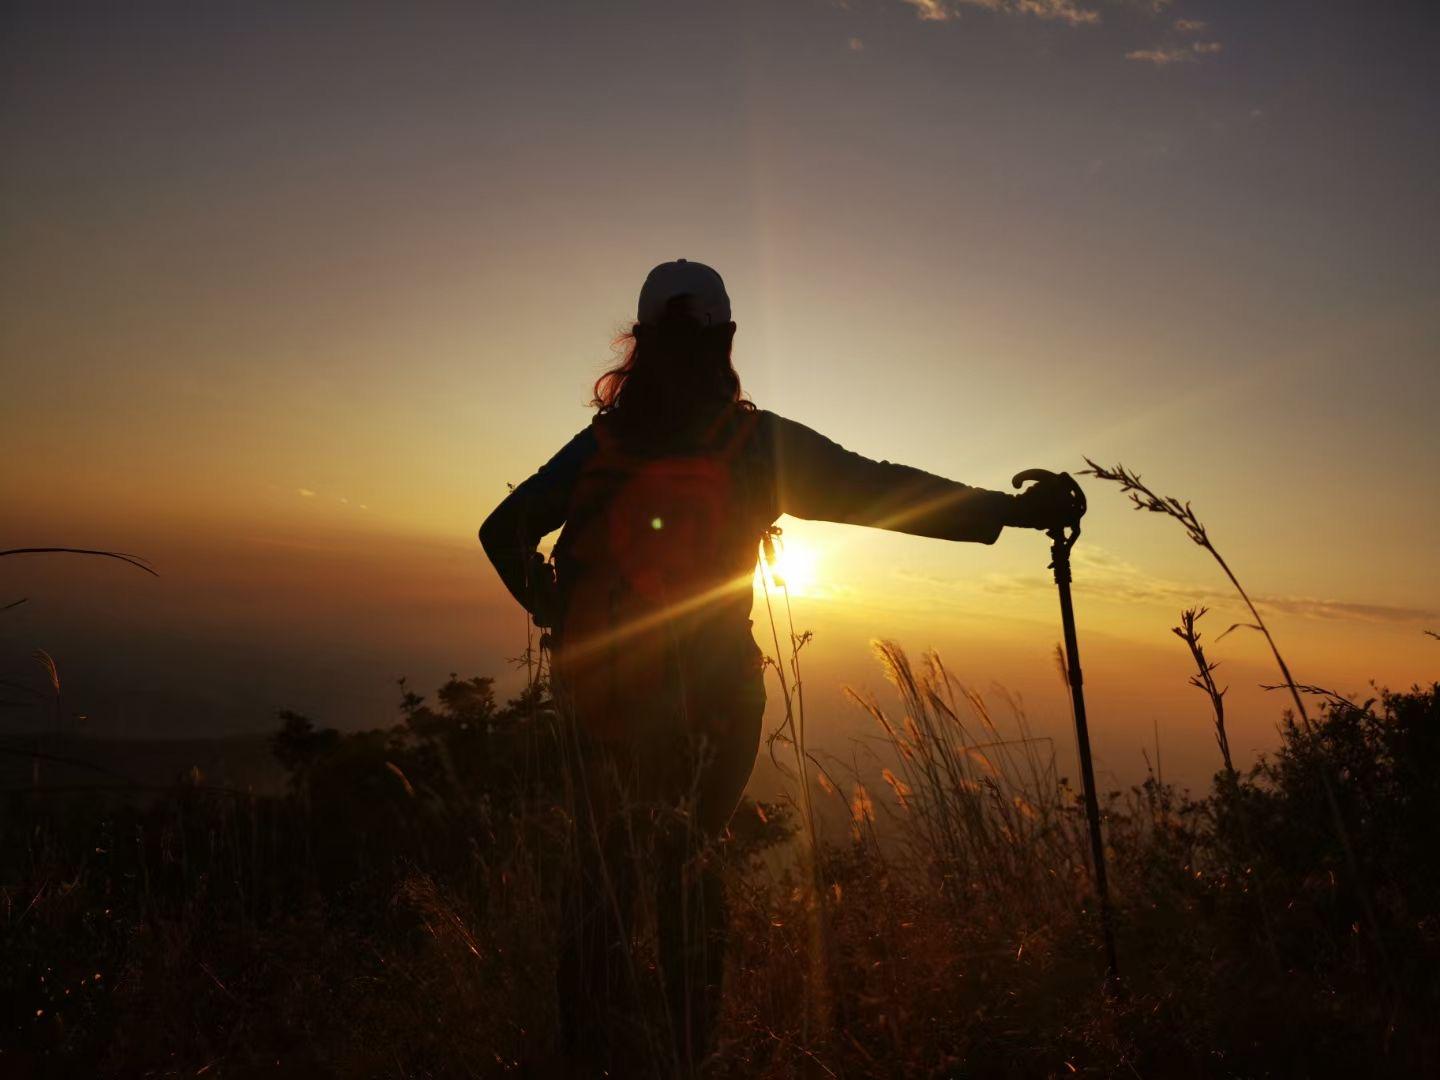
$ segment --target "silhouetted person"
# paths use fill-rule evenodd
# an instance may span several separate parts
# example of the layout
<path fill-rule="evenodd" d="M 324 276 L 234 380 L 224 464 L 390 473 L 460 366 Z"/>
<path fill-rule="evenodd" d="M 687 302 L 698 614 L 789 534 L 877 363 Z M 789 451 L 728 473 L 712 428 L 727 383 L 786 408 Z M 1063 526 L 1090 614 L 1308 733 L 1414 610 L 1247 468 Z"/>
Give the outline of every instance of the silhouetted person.
<path fill-rule="evenodd" d="M 581 865 L 561 935 L 559 993 L 565 1040 L 572 1059 L 602 1067 L 640 1036 L 628 942 L 639 860 L 651 861 L 656 875 L 659 945 L 676 1065 L 688 1071 L 711 1050 L 724 955 L 726 916 L 721 884 L 707 860 L 706 846 L 722 833 L 746 785 L 758 749 L 765 700 L 761 654 L 751 635 L 752 582 L 761 535 L 781 515 L 871 526 L 948 540 L 993 543 L 1006 525 L 1045 529 L 1067 516 L 1066 495 L 1042 484 L 1018 496 L 974 488 L 909 467 L 868 459 L 744 399 L 730 356 L 736 326 L 720 274 L 702 264 L 680 260 L 655 267 L 644 282 L 626 357 L 595 384 L 593 422 L 495 508 L 479 537 L 509 591 L 552 633 L 553 690 L 558 706 L 573 718 L 583 762 L 577 783 Z M 536 552 L 542 537 L 563 526 L 550 567 Z"/>

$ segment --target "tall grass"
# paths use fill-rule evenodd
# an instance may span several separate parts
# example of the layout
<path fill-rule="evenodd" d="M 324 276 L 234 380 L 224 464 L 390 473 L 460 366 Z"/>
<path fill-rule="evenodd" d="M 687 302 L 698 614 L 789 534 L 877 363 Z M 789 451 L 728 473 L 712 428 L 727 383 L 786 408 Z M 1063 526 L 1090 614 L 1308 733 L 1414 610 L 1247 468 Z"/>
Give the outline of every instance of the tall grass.
<path fill-rule="evenodd" d="M 1023 711 L 1013 712 L 1014 732 L 1002 732 L 983 697 L 959 684 L 934 652 L 925 654 L 917 671 L 896 642 L 877 642 L 874 648 L 888 679 L 900 694 L 901 716 L 893 717 L 878 700 L 847 693 L 878 725 L 895 768 L 883 767 L 881 775 L 895 794 L 901 849 L 929 875 L 940 896 L 963 912 L 980 889 L 994 895 L 1025 896 L 1032 905 L 1044 898 L 1073 901 L 1086 871 L 1083 857 L 1076 863 L 1073 805 L 1057 775 L 1052 740 L 1032 736 Z"/>

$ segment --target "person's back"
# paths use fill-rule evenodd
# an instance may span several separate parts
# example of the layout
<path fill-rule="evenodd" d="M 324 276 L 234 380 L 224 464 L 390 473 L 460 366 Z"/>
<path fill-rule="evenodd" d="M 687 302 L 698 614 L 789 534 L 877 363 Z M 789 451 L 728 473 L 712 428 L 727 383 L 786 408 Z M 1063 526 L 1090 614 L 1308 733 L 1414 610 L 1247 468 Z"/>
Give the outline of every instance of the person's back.
<path fill-rule="evenodd" d="M 718 877 L 706 865 L 704 846 L 722 832 L 745 787 L 758 749 L 765 700 L 761 654 L 751 635 L 752 579 L 762 536 L 781 514 L 876 527 L 944 539 L 993 543 L 1007 524 L 1046 529 L 1070 513 L 1065 492 L 1040 484 L 1019 496 L 973 488 L 912 468 L 856 455 L 805 426 L 756 408 L 744 398 L 730 358 L 735 327 L 722 280 L 711 268 L 682 260 L 657 266 L 645 281 L 626 359 L 596 383 L 594 421 L 499 505 L 480 530 L 481 541 L 509 590 L 551 634 L 554 697 L 582 749 L 585 799 L 581 866 L 562 938 L 561 1013 L 571 1054 L 602 1064 L 611 1059 L 606 1005 L 632 1000 L 616 958 L 627 949 L 630 897 L 637 879 L 633 845 L 633 803 L 648 806 L 657 858 L 661 957 L 678 1061 L 688 1067 L 709 1051 L 718 999 L 726 920 Z M 562 528 L 551 565 L 536 553 L 542 537 Z"/>

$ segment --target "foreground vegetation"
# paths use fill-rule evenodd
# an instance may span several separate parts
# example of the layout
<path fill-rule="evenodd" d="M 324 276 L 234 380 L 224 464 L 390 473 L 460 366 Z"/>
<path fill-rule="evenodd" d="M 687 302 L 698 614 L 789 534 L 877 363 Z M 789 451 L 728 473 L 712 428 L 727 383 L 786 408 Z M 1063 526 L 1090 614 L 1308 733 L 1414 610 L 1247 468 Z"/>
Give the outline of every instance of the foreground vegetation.
<path fill-rule="evenodd" d="M 723 849 L 734 921 L 721 1049 L 708 1072 L 716 1076 L 1208 1076 L 1435 1075 L 1440 1056 L 1433 1018 L 1440 1013 L 1440 869 L 1432 849 L 1432 824 L 1440 814 L 1440 686 L 1358 703 L 1326 697 L 1316 721 L 1286 720 L 1277 752 L 1244 775 L 1222 770 L 1208 793 L 1191 798 L 1153 780 L 1105 800 L 1123 979 L 1105 986 L 1077 798 L 1018 715 L 1002 723 L 929 657 L 916 669 L 895 646 L 881 647 L 901 708 L 866 702 L 889 746 L 873 777 L 842 774 L 818 759 L 809 770 L 820 841 L 812 861 L 794 806 L 745 804 Z M 555 716 L 540 688 L 499 707 L 486 679 L 450 680 L 432 704 L 407 691 L 396 726 L 347 735 L 286 714 L 273 746 L 291 781 L 287 795 L 267 798 L 209 787 L 199 775 L 145 803 L 107 793 L 10 792 L 4 805 L 0 1069 L 6 1076 L 428 1076 L 553 1075 L 555 918 L 570 834 Z M 1327 809 L 1327 786 L 1338 806 L 1343 837 Z"/>
<path fill-rule="evenodd" d="M 1117 486 L 1136 508 L 1175 521 L 1226 575 L 1268 645 L 1294 708 L 1281 720 L 1277 751 L 1242 774 L 1229 755 L 1224 699 L 1199 631 L 1205 609 L 1185 610 L 1175 631 L 1196 663 L 1192 682 L 1210 700 L 1221 767 L 1206 793 L 1181 792 L 1155 778 L 1101 800 L 1121 977 L 1105 979 L 1080 799 L 1016 707 L 1002 720 L 929 655 L 916 667 L 895 644 L 877 646 L 900 706 L 855 699 L 874 718 L 879 746 L 847 769 L 807 748 L 800 655 L 810 636 L 788 627 L 788 660 L 771 600 L 780 576 L 764 575 L 783 719 L 768 748 L 792 786 L 784 803 L 743 802 L 719 851 L 732 917 L 720 1051 L 703 1068 L 707 1077 L 1279 1077 L 1440 1076 L 1440 867 L 1432 837 L 1440 812 L 1440 683 L 1358 702 L 1295 681 L 1264 619 L 1188 502 L 1155 493 L 1130 469 L 1091 464 L 1088 475 Z M 0 1075 L 155 1077 L 235 1076 L 372 1077 L 567 1076 L 556 1054 L 554 969 L 561 896 L 577 842 L 567 732 L 534 668 L 529 690 L 501 707 L 487 678 L 449 679 L 432 703 L 404 689 L 399 722 L 388 729 L 346 734 L 285 713 L 271 747 L 289 780 L 283 796 L 210 786 L 196 769 L 164 793 L 48 789 L 38 784 L 4 793 L 0 843 Z M 648 1045 L 666 1044 L 651 932 L 641 918 L 634 947 Z M 674 1071 L 657 1056 L 651 1075 Z"/>

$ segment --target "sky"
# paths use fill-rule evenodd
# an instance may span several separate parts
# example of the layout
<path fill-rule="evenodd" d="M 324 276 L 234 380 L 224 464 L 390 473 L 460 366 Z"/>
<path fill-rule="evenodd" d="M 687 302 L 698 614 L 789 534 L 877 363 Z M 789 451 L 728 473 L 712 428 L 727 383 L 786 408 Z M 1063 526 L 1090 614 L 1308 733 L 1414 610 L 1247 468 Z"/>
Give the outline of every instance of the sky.
<path fill-rule="evenodd" d="M 114 563 L 0 559 L 0 615 L 0 677 L 36 684 L 35 648 L 56 658 L 69 711 L 95 732 L 204 734 L 265 729 L 286 706 L 344 728 L 389 722 L 401 673 L 423 689 L 450 672 L 491 675 L 513 690 L 526 624 L 478 552 L 474 530 L 497 501 L 588 422 L 587 399 L 651 265 L 680 256 L 712 263 L 727 279 L 737 323 L 735 362 L 751 398 L 858 451 L 995 489 L 1021 468 L 1124 462 L 1164 493 L 1190 500 L 1266 616 L 1298 680 L 1363 694 L 1436 676 L 1440 626 L 1437 365 L 1437 72 L 1440 18 L 1429 4 L 1358 0 L 680 0 L 605 4 L 516 2 L 458 4 L 7 4 L 0 18 L 0 372 L 4 375 L 0 547 L 67 544 L 134 551 L 153 560 L 158 580 Z M 865 724 L 841 687 L 887 696 L 871 639 L 938 651 L 966 683 L 1021 694 L 1033 724 L 1063 740 L 1070 719 L 1052 657 L 1060 629 L 1043 536 L 1008 534 L 989 548 L 785 519 L 786 543 L 812 577 L 792 598 L 796 623 L 816 632 L 804 658 L 812 731 L 839 751 Z M 1183 606 L 1209 605 L 1202 628 L 1230 686 L 1231 739 L 1242 761 L 1273 746 L 1282 701 L 1257 687 L 1279 677 L 1256 634 L 1218 635 L 1243 615 L 1218 568 L 1168 519 L 1132 513 L 1115 489 L 1090 481 L 1091 512 L 1075 556 L 1082 653 L 1101 774 L 1130 779 L 1159 744 L 1171 776 L 1200 783 L 1218 764 L 1186 650 L 1169 632 Z M 35 727 L 33 711 L 0 712 L 0 731 Z"/>

